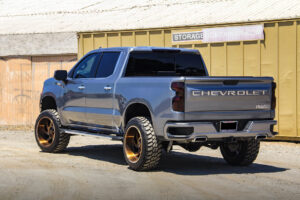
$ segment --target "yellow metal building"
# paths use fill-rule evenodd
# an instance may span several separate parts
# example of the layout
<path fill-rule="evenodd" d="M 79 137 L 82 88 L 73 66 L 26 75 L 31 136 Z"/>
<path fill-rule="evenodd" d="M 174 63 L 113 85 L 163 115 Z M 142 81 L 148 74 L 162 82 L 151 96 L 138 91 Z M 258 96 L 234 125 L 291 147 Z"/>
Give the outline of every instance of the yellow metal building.
<path fill-rule="evenodd" d="M 278 122 L 276 129 L 279 133 L 278 139 L 287 139 L 300 140 L 300 40 L 300 20 L 294 19 L 287 20 L 263 21 L 248 23 L 239 23 L 184 27 L 151 29 L 129 30 L 90 32 L 83 32 L 78 34 L 78 58 L 93 49 L 100 48 L 122 46 L 149 46 L 172 47 L 178 47 L 198 49 L 204 58 L 210 75 L 217 76 L 272 76 L 277 83 L 277 87 L 276 91 L 277 99 L 276 118 Z M 172 40 L 171 36 L 172 32 L 177 30 L 190 31 L 202 30 L 203 28 L 251 25 L 252 24 L 263 24 L 264 36 L 263 40 L 242 41 L 209 43 L 202 43 L 194 41 L 190 43 L 178 44 L 172 44 Z"/>

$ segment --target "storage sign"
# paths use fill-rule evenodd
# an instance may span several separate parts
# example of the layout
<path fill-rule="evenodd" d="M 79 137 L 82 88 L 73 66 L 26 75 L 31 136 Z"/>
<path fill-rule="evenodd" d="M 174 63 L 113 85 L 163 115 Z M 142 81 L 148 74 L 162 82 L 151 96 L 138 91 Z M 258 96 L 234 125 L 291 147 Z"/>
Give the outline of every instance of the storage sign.
<path fill-rule="evenodd" d="M 206 43 L 224 42 L 237 41 L 243 41 L 264 40 L 264 26 L 261 24 L 258 25 L 235 26 L 228 27 L 206 28 L 198 30 L 193 31 L 189 30 L 188 31 L 184 30 L 176 30 L 172 31 L 172 44 L 183 44 Z"/>
<path fill-rule="evenodd" d="M 172 38 L 173 42 L 177 42 L 190 41 L 202 41 L 203 39 L 203 32 L 201 31 L 197 31 L 195 32 L 188 32 L 178 33 L 174 33 L 172 34 Z"/>

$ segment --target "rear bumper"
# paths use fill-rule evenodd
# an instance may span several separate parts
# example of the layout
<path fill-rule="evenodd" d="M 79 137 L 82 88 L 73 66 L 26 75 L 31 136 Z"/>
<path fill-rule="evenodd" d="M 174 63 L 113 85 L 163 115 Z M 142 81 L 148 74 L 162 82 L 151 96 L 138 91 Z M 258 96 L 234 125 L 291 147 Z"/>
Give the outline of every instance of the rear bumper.
<path fill-rule="evenodd" d="M 204 141 L 212 139 L 219 139 L 231 137 L 243 138 L 250 137 L 262 138 L 267 137 L 274 137 L 277 133 L 272 131 L 272 126 L 277 124 L 277 121 L 273 120 L 262 120 L 260 121 L 250 121 L 246 124 L 245 128 L 241 131 L 217 131 L 213 123 L 211 122 L 169 122 L 165 124 L 164 131 L 165 139 L 175 141 Z M 176 135 L 169 133 L 169 128 L 191 128 L 192 126 L 193 130 L 191 134 L 185 135 L 180 135 L 176 134 Z"/>

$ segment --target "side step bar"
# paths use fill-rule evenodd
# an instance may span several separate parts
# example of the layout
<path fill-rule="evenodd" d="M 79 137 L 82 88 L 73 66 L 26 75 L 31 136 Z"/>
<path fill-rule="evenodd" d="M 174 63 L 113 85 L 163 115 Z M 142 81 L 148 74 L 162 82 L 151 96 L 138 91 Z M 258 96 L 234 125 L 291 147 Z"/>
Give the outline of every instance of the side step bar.
<path fill-rule="evenodd" d="M 61 129 L 62 132 L 68 134 L 77 135 L 92 136 L 97 137 L 108 138 L 112 140 L 121 141 L 123 140 L 123 137 L 121 136 L 110 135 L 106 134 L 98 133 L 94 133 L 82 131 L 76 130 L 65 129 Z"/>

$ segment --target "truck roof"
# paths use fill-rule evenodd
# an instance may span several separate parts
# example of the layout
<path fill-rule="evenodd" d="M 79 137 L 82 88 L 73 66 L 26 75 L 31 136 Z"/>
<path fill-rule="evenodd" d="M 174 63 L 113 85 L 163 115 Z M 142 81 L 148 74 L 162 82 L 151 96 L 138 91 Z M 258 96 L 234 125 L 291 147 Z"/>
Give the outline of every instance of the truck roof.
<path fill-rule="evenodd" d="M 179 48 L 167 47 L 163 47 L 145 46 L 140 46 L 136 47 L 117 47 L 101 48 L 91 51 L 90 53 L 94 52 L 107 51 L 128 51 L 126 52 L 135 51 L 151 51 L 155 50 L 160 51 L 158 50 L 165 51 L 172 51 L 177 50 L 183 52 L 188 52 L 199 53 L 199 51 L 194 49 Z"/>

